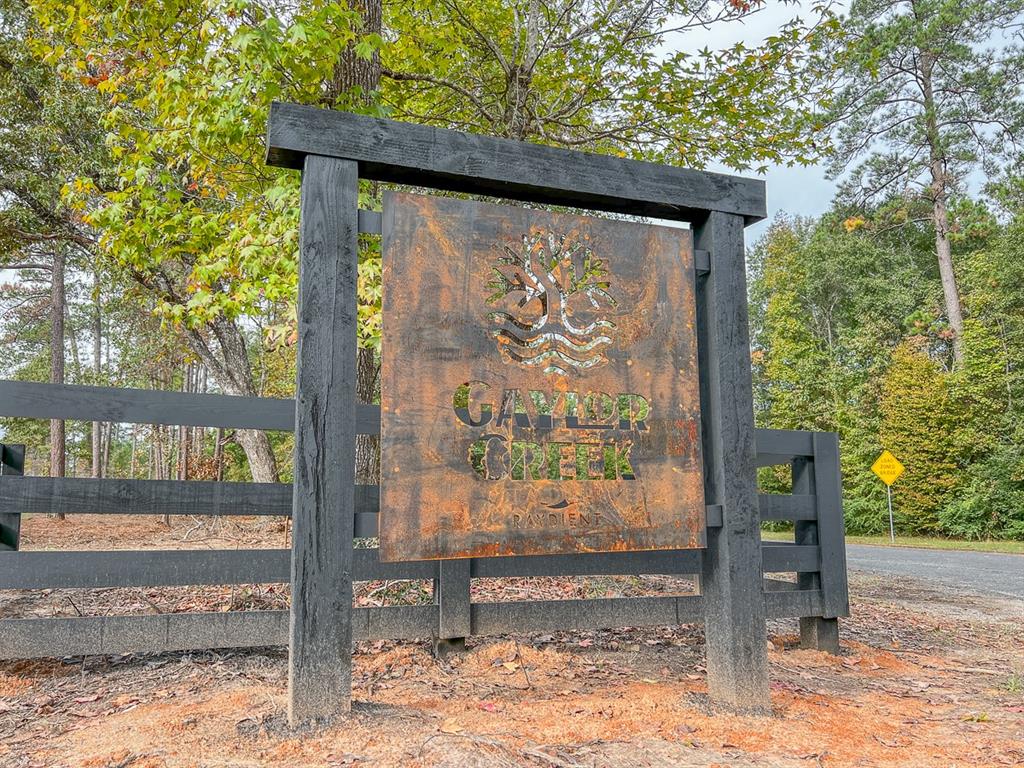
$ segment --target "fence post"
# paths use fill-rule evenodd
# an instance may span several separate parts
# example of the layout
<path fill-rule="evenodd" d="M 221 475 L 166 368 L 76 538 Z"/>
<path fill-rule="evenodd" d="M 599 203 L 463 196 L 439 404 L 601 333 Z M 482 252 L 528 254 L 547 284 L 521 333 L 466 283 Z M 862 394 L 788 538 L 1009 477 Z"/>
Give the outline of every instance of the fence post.
<path fill-rule="evenodd" d="M 0 512 L 0 550 L 19 550 L 20 530 L 21 515 L 20 511 Z M 24 475 L 25 445 L 0 444 L 0 475 Z"/>
<path fill-rule="evenodd" d="M 471 559 L 439 560 L 438 578 L 435 582 L 435 592 L 439 618 L 438 633 L 434 646 L 435 655 L 442 656 L 449 652 L 465 649 L 465 639 L 471 635 L 471 600 L 470 589 Z"/>
<path fill-rule="evenodd" d="M 297 372 L 294 468 L 289 676 L 289 720 L 292 726 L 320 725 L 351 708 L 352 574 L 353 567 L 357 301 L 356 288 L 358 257 L 358 175 L 356 162 L 310 155 L 305 158 L 301 189 Z"/>
<path fill-rule="evenodd" d="M 823 617 L 830 619 L 849 615 L 849 602 L 845 542 L 845 530 L 842 500 L 839 443 L 838 434 L 829 432 L 816 432 L 812 434 L 815 466 L 817 523 L 821 560 L 821 586 L 824 604 Z"/>
<path fill-rule="evenodd" d="M 742 216 L 713 212 L 695 228 L 695 247 L 710 252 L 711 273 L 698 278 L 697 317 L 705 476 L 706 504 L 723 504 L 723 527 L 708 529 L 701 579 L 704 602 L 708 688 L 711 701 L 735 710 L 765 712 L 770 710 L 767 653 L 766 611 L 763 588 L 760 531 L 756 483 L 756 460 L 743 233 L 744 223 Z"/>
<path fill-rule="evenodd" d="M 810 616 L 799 618 L 801 648 L 825 651 L 838 655 L 838 624 L 836 619 L 828 619 L 818 616 Z M 817 496 L 816 465 L 812 459 L 802 456 L 793 458 L 791 463 L 792 493 L 797 494 Z M 810 521 L 796 521 L 795 526 L 795 543 L 799 545 L 819 545 L 818 519 Z M 821 577 L 819 571 L 797 573 L 797 587 L 802 590 L 814 590 L 821 589 Z M 816 515 L 821 515 L 816 502 L 815 507 Z M 819 569 L 823 566 L 819 563 Z"/>

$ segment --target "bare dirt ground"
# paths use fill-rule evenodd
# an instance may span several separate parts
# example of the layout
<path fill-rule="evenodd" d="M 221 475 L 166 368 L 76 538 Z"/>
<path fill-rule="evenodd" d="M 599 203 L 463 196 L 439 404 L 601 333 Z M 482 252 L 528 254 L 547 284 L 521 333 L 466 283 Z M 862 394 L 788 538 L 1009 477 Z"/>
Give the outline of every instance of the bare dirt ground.
<path fill-rule="evenodd" d="M 772 717 L 744 717 L 708 711 L 700 627 L 674 627 L 475 638 L 466 653 L 439 660 L 418 642 L 363 644 L 355 651 L 353 716 L 320 734 L 294 734 L 285 725 L 287 661 L 282 649 L 0 663 L 0 765 L 135 768 L 194 766 L 608 766 L 1024 766 L 1024 603 L 934 590 L 918 581 L 853 576 L 851 617 L 842 623 L 843 655 L 796 650 L 796 621 L 771 623 Z M 0 594 L 0 616 L 65 614 L 70 596 L 81 613 L 280 607 L 288 600 L 285 588 L 262 592 L 227 587 L 169 590 L 79 590 Z M 491 580 L 473 585 L 478 600 L 682 592 L 691 587 L 683 580 L 647 576 L 640 579 Z M 60 546 L 73 537 L 81 548 L 88 521 L 60 528 L 30 520 L 25 528 L 30 547 Z M 373 583 L 360 585 L 360 601 L 429 599 L 429 588 L 415 584 Z M 170 531 L 147 529 L 162 547 L 173 545 L 189 527 L 180 522 Z M 90 542 L 94 547 L 111 548 L 111 541 Z"/>

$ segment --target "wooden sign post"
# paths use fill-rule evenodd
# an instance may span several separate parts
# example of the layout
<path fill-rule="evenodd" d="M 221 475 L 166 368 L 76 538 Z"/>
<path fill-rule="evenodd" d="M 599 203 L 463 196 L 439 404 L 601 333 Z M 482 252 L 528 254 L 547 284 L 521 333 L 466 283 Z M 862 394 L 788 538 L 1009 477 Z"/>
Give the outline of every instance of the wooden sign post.
<path fill-rule="evenodd" d="M 712 701 L 737 711 L 769 711 L 765 599 L 757 492 L 743 229 L 766 215 L 762 182 L 292 105 L 273 104 L 268 134 L 268 162 L 303 170 L 295 468 L 290 688 L 292 723 L 319 722 L 350 707 L 354 493 L 357 177 L 527 202 L 689 221 L 691 232 L 465 203 L 391 196 L 385 204 L 385 345 L 398 342 L 398 351 L 385 351 L 383 519 L 380 535 L 391 558 L 474 556 L 440 568 L 439 623 L 445 622 L 446 573 L 468 594 L 469 577 L 491 559 L 479 555 L 671 548 L 642 554 L 697 563 L 702 576 L 700 604 L 706 628 L 708 690 Z M 487 616 L 453 597 L 457 605 L 471 608 L 456 630 L 469 633 Z M 674 622 L 698 618 L 675 607 L 648 620 Z"/>

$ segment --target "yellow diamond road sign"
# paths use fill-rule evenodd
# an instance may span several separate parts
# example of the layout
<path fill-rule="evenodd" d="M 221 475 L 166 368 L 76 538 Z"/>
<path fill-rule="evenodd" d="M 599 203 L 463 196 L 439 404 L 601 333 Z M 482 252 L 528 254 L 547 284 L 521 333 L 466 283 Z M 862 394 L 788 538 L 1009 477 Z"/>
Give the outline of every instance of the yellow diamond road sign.
<path fill-rule="evenodd" d="M 886 449 L 872 465 L 871 469 L 886 485 L 890 486 L 901 476 L 905 469 L 902 463 L 891 453 Z"/>

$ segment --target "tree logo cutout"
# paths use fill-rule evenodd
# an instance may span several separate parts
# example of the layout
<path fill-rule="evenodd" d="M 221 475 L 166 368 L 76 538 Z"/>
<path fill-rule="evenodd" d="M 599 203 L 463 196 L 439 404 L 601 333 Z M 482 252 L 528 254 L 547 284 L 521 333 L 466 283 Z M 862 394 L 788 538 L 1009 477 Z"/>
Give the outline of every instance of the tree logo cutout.
<path fill-rule="evenodd" d="M 609 270 L 577 236 L 548 233 L 523 235 L 520 242 L 504 245 L 486 288 L 490 294 L 486 304 L 501 308 L 487 315 L 496 327 L 490 331 L 505 358 L 525 366 L 544 366 L 543 373 L 565 375 L 597 367 L 607 362 L 606 351 L 613 341 L 616 325 L 604 316 L 618 304 L 609 293 Z"/>

